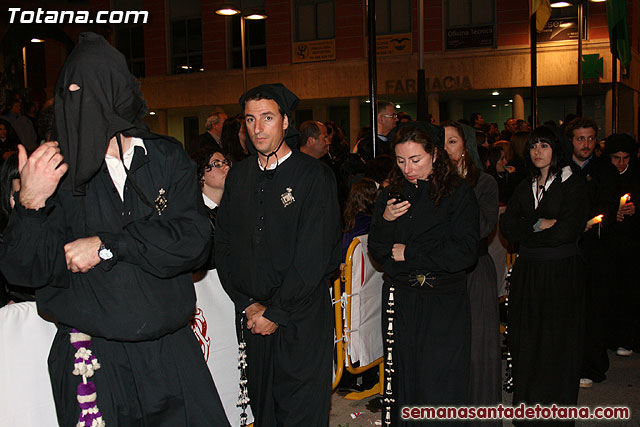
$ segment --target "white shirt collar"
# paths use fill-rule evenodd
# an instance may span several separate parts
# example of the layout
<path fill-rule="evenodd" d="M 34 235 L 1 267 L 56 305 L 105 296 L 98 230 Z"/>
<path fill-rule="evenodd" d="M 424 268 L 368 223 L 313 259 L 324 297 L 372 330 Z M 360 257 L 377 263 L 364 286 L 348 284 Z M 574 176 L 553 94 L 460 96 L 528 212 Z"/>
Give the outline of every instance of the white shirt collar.
<path fill-rule="evenodd" d="M 535 209 L 537 209 L 540 201 L 544 198 L 544 192 L 547 191 L 556 178 L 556 175 L 552 175 L 546 182 L 544 186 L 544 190 L 540 195 L 537 183 L 537 178 L 532 179 L 532 189 L 534 197 L 534 203 Z M 572 174 L 571 166 L 564 166 L 561 172 L 561 182 L 565 182 Z"/>
<path fill-rule="evenodd" d="M 282 157 L 281 158 L 277 158 L 277 161 L 269 166 L 268 168 L 267 166 L 267 170 L 272 170 L 274 169 L 281 164 L 291 156 L 294 150 L 290 150 L 290 152 Z M 266 169 L 261 165 L 260 161 L 260 157 L 258 155 L 258 165 L 260 169 L 264 171 Z"/>
<path fill-rule="evenodd" d="M 205 205 L 210 209 L 213 209 L 218 206 L 218 204 L 210 199 L 210 198 L 203 193 L 202 194 Z"/>
<path fill-rule="evenodd" d="M 123 155 L 124 167 L 122 161 L 116 157 L 109 155 L 105 155 L 105 160 L 109 173 L 121 199 L 124 200 L 124 188 L 126 180 L 125 165 L 128 170 L 131 165 L 135 149 L 135 147 L 143 147 L 146 156 L 147 150 L 142 139 L 133 137 L 131 141 L 131 145 L 127 151 Z"/>
<path fill-rule="evenodd" d="M 135 137 L 131 138 L 131 144 L 128 150 L 124 154 L 123 152 L 123 157 L 124 163 L 127 169 L 129 169 L 131 164 L 134 152 L 136 147 L 142 147 L 146 156 L 147 152 L 146 147 L 142 139 Z M 120 161 L 115 157 L 108 154 L 105 156 L 105 160 L 110 161 L 108 160 L 113 160 Z"/>

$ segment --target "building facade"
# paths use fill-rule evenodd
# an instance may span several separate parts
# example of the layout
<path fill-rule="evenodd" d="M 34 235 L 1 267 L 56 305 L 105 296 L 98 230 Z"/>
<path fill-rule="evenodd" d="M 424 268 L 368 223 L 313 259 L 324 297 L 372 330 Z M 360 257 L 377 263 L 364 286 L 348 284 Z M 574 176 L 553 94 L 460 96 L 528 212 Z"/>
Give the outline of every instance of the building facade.
<path fill-rule="evenodd" d="M 218 107 L 230 115 L 239 113 L 238 99 L 243 91 L 240 42 L 240 18 L 215 14 L 226 3 L 221 0 L 121 0 L 77 1 L 58 2 L 74 8 L 148 11 L 146 24 L 118 24 L 98 28 L 126 55 L 132 72 L 141 78 L 143 93 L 152 112 L 147 121 L 152 130 L 169 134 L 184 142 L 202 132 L 207 113 Z M 244 0 L 235 4 L 247 14 L 257 10 L 265 11 L 267 20 L 245 21 L 247 54 L 246 80 L 249 88 L 264 83 L 282 82 L 301 98 L 295 122 L 309 119 L 337 121 L 353 144 L 359 128 L 369 124 L 369 95 L 366 0 Z M 468 118 L 474 111 L 483 114 L 486 122 L 497 122 L 500 128 L 508 117 L 527 119 L 530 114 L 530 24 L 528 0 L 424 0 L 424 64 L 429 111 L 438 121 Z M 419 33 L 418 0 L 376 0 L 378 98 L 392 101 L 415 118 L 416 110 Z M 561 121 L 568 113 L 575 113 L 578 88 L 578 6 L 555 10 L 546 28 L 538 36 L 537 52 L 538 122 Z M 601 136 L 612 132 L 612 66 L 605 3 L 584 0 L 583 73 L 583 114 L 595 119 L 603 129 Z M 640 3 L 627 1 L 632 60 L 629 69 L 618 69 L 618 103 L 617 130 L 638 136 L 640 75 Z M 44 88 L 50 95 L 66 50 L 62 43 L 45 37 L 45 67 Z M 62 25 L 58 26 L 72 40 L 80 32 L 92 26 Z M 0 29 L 3 44 L 14 23 Z"/>

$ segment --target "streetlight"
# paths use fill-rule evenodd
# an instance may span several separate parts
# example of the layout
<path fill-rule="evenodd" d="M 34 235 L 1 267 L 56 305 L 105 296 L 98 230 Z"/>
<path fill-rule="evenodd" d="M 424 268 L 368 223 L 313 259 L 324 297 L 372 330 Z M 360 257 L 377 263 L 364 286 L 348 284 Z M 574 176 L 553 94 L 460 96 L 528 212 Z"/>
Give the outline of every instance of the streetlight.
<path fill-rule="evenodd" d="M 219 9 L 215 13 L 224 16 L 232 16 L 240 14 L 241 51 L 243 80 L 243 93 L 247 93 L 247 81 L 246 58 L 245 35 L 245 20 L 260 20 L 267 19 L 267 14 L 260 10 L 253 10 L 248 14 L 244 14 L 241 9 L 237 8 L 233 3 L 226 3 Z"/>

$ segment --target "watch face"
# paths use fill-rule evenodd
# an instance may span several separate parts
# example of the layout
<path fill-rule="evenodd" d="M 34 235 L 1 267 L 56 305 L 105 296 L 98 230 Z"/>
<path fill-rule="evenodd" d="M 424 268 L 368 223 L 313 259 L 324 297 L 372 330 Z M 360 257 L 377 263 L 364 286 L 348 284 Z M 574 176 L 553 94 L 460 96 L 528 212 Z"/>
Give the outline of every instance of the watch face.
<path fill-rule="evenodd" d="M 108 260 L 112 258 L 113 256 L 113 254 L 110 249 L 107 248 L 103 246 L 104 247 L 101 247 L 98 253 L 100 259 L 103 260 Z"/>

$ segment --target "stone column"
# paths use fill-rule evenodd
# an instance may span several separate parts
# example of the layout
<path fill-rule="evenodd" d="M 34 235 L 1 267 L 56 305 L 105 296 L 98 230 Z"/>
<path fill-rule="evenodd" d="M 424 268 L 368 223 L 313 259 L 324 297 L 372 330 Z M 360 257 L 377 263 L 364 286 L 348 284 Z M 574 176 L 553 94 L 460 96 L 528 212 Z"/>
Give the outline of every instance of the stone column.
<path fill-rule="evenodd" d="M 523 97 L 521 93 L 517 93 L 513 95 L 512 112 L 512 117 L 516 119 L 521 119 L 526 120 L 525 115 L 524 109 L 525 109 L 524 105 L 524 101 Z"/>

